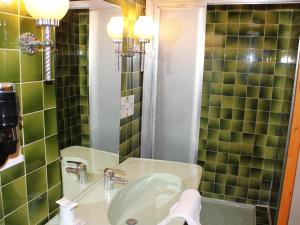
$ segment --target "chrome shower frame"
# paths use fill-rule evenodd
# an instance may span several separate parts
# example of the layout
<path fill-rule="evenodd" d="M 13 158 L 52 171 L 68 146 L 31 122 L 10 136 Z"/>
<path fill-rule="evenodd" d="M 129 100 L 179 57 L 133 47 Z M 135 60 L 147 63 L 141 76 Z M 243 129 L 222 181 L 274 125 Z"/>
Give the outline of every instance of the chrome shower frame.
<path fill-rule="evenodd" d="M 150 158 L 153 156 L 153 151 L 155 140 L 155 121 L 157 85 L 157 65 L 158 53 L 159 27 L 160 15 L 159 13 L 161 8 L 184 8 L 201 7 L 211 5 L 224 5 L 247 4 L 257 5 L 258 4 L 293 4 L 300 3 L 300 0 L 254 0 L 250 2 L 247 0 L 201 0 L 203 1 L 195 0 L 146 0 L 146 15 L 151 16 L 155 19 L 156 33 L 152 45 L 152 49 L 147 52 L 145 58 L 144 80 L 143 103 L 142 109 L 143 113 L 142 124 L 141 153 L 141 157 Z M 295 97 L 296 82 L 295 81 L 294 94 L 293 92 L 291 111 L 290 121 L 288 129 L 288 134 L 290 133 L 292 113 L 293 112 Z M 295 80 L 297 79 L 299 67 L 300 49 L 300 38 L 299 40 L 297 67 L 295 73 Z M 287 155 L 288 142 L 287 141 L 285 153 L 283 168 L 285 168 Z M 204 65 L 204 53 L 205 49 L 203 48 L 201 55 L 203 56 L 200 63 Z M 278 209 L 280 203 L 282 188 L 282 183 L 280 189 L 280 195 L 278 201 Z M 197 125 L 197 130 L 200 131 L 200 114 L 199 115 L 199 122 Z M 203 27 L 202 32 L 203 32 L 202 36 L 205 40 L 205 27 Z M 281 180 L 285 177 L 283 172 Z M 200 101 L 202 98 L 202 92 L 200 95 Z M 201 112 L 201 109 L 197 109 Z"/>

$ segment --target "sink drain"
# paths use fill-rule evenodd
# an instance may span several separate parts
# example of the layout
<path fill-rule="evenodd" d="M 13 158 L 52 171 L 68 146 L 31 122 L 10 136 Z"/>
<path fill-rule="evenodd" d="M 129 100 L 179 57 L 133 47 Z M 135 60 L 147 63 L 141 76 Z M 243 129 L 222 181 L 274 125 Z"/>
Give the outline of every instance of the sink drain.
<path fill-rule="evenodd" d="M 133 218 L 130 218 L 126 220 L 126 224 L 129 225 L 135 225 L 139 222 L 137 220 Z"/>

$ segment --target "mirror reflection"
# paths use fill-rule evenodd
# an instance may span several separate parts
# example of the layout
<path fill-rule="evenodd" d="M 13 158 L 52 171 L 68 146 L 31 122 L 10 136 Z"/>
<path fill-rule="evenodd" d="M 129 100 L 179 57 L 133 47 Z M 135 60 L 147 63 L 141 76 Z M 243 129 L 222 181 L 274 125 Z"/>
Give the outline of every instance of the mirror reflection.
<path fill-rule="evenodd" d="M 92 184 L 98 177 L 103 175 L 104 168 L 113 167 L 119 163 L 119 138 L 120 116 L 120 98 L 121 76 L 115 65 L 115 47 L 108 35 L 106 31 L 106 27 L 111 17 L 121 16 L 121 10 L 119 7 L 103 1 L 75 1 L 70 4 L 68 13 L 61 22 L 60 26 L 56 31 L 56 47 L 58 50 L 56 58 L 57 102 L 58 140 L 61 151 L 62 163 L 63 192 L 65 197 L 72 199 Z"/>

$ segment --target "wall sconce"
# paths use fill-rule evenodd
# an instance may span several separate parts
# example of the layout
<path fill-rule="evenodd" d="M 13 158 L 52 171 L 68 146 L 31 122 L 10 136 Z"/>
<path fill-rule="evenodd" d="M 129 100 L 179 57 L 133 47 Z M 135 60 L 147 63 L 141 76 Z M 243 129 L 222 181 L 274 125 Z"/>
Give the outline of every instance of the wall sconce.
<path fill-rule="evenodd" d="M 124 21 L 124 17 L 112 17 L 107 26 L 107 32 L 109 36 L 116 45 L 115 50 L 117 57 L 117 68 L 119 71 L 120 65 L 120 56 L 125 57 L 132 57 L 137 54 L 140 54 L 141 58 L 141 71 L 143 71 L 144 65 L 145 45 L 150 42 L 153 37 L 154 33 L 154 27 L 153 18 L 145 16 L 140 16 L 138 20 L 135 22 L 134 29 L 134 34 L 138 39 L 138 43 L 135 43 L 131 37 L 128 43 L 130 46 L 124 52 L 122 46 L 123 39 Z"/>
<path fill-rule="evenodd" d="M 51 70 L 52 65 L 51 60 L 51 51 L 53 44 L 51 40 L 51 27 L 55 27 L 59 26 L 59 22 L 66 14 L 69 8 L 69 0 L 24 0 L 25 6 L 28 12 L 36 21 L 36 25 L 43 27 L 43 41 L 38 41 L 35 35 L 31 33 L 27 33 L 21 34 L 20 41 L 20 46 L 22 52 L 29 55 L 33 55 L 37 53 L 39 47 L 44 47 L 44 75 L 46 81 L 52 81 L 51 74 L 52 74 Z"/>

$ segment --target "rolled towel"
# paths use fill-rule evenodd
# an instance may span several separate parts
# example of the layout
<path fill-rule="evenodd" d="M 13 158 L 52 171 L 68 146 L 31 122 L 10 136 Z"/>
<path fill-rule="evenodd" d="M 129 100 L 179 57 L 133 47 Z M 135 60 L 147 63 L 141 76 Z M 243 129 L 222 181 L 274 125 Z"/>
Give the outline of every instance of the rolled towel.
<path fill-rule="evenodd" d="M 184 218 L 188 225 L 201 225 L 200 222 L 201 201 L 201 197 L 198 191 L 197 191 L 193 189 L 189 189 L 185 191 L 184 191 L 181 196 L 179 201 L 173 205 L 169 212 L 169 215 L 162 221 L 157 225 L 165 225 L 169 223 L 173 218 L 177 218 L 179 217 Z"/>

